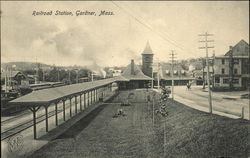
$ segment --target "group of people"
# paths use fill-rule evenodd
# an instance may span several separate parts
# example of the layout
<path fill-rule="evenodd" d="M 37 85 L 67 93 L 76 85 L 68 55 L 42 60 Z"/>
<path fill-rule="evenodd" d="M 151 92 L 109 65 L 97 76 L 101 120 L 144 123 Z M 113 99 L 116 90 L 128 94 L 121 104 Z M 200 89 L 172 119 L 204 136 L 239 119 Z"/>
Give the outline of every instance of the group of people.
<path fill-rule="evenodd" d="M 120 116 L 126 116 L 125 111 L 124 113 L 123 109 L 118 109 L 117 112 L 113 117 L 114 118 L 116 118 Z"/>

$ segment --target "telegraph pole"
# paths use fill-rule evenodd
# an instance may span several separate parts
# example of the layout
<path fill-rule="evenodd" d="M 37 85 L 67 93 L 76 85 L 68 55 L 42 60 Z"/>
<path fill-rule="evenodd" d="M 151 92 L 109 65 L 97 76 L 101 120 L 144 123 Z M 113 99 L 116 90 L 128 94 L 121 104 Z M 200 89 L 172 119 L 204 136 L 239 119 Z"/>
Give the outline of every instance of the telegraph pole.
<path fill-rule="evenodd" d="M 59 83 L 60 81 L 60 74 L 59 73 L 60 69 L 58 67 L 57 73 L 58 71 L 58 77 L 57 75 L 58 79 L 57 79 Z"/>
<path fill-rule="evenodd" d="M 159 76 L 160 68 L 160 64 L 158 60 L 158 67 L 157 78 L 158 84 L 158 88 L 157 88 L 159 92 L 160 86 L 160 81 Z"/>
<path fill-rule="evenodd" d="M 174 64 L 175 60 L 173 60 L 177 57 L 175 57 L 176 53 L 174 53 L 174 50 L 171 50 L 170 56 L 171 62 L 171 69 L 172 75 L 171 73 L 172 81 L 172 93 L 171 91 L 172 95 L 172 99 L 174 100 L 174 78 L 173 80 L 174 76 Z"/>
<path fill-rule="evenodd" d="M 151 85 L 151 89 L 153 89 L 154 84 L 153 86 L 154 82 L 153 84 L 154 81 L 153 70 L 153 64 L 152 67 L 152 71 L 151 78 L 152 76 Z"/>
<path fill-rule="evenodd" d="M 39 83 L 38 82 L 38 68 L 37 57 L 36 59 L 36 71 L 35 80 L 35 84 Z"/>
<path fill-rule="evenodd" d="M 211 96 L 210 83 L 209 65 L 208 54 L 208 49 L 211 48 L 215 48 L 212 46 L 208 46 L 208 42 L 214 42 L 214 40 L 208 40 L 208 36 L 213 36 L 212 34 L 208 34 L 207 31 L 205 34 L 201 34 L 198 36 L 204 36 L 205 38 L 205 40 L 204 41 L 200 41 L 198 42 L 203 42 L 205 43 L 205 47 L 199 47 L 199 49 L 206 49 L 206 57 L 207 73 L 207 77 L 208 89 L 209 97 L 208 95 L 209 107 L 209 112 L 212 113 L 212 100 Z"/>

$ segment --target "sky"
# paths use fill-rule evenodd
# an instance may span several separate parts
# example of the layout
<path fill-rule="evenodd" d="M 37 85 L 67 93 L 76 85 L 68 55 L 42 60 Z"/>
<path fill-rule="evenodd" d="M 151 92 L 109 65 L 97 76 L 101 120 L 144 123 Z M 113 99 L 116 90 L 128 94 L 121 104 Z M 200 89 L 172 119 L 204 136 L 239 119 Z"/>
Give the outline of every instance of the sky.
<path fill-rule="evenodd" d="M 176 54 L 176 59 L 180 60 L 191 58 L 205 57 L 205 50 L 197 49 L 205 43 L 199 43 L 204 37 L 198 35 L 207 32 L 214 35 L 208 38 L 215 41 L 208 44 L 215 47 L 209 50 L 209 54 L 222 55 L 228 51 L 231 44 L 233 46 L 243 39 L 249 44 L 249 2 L 247 1 L 187 1 L 168 1 L 158 1 L 154 2 L 146 1 L 131 1 L 127 2 L 121 1 L 106 1 L 70 2 L 71 1 L 38 2 L 32 1 L 20 2 L 15 1 L 11 2 L 1 2 L 1 62 L 21 61 L 34 62 L 39 62 L 61 66 L 79 65 L 86 66 L 96 64 L 103 66 L 127 66 L 133 58 L 137 64 L 141 64 L 141 54 L 148 40 L 154 53 L 154 60 L 167 63 L 170 59 L 170 54 L 172 49 Z M 85 15 L 79 16 L 74 15 L 77 10 L 84 11 L 96 12 L 96 16 Z M 58 16 L 54 15 L 57 10 L 62 11 L 72 12 L 74 16 Z M 33 11 L 42 11 L 46 12 L 53 11 L 53 15 L 40 15 L 36 16 L 32 15 Z M 99 16 L 100 11 L 113 12 L 114 15 L 107 15 Z"/>

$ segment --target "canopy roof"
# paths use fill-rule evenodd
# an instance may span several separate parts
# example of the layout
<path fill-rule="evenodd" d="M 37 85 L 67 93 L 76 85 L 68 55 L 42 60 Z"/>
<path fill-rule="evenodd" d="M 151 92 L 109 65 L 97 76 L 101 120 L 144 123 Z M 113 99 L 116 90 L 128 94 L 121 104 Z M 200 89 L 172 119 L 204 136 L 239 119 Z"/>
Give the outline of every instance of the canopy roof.
<path fill-rule="evenodd" d="M 107 85 L 108 84 L 115 82 L 117 78 L 108 78 L 110 79 L 99 80 L 91 82 L 80 83 L 76 84 L 69 85 L 53 88 L 34 91 L 33 92 L 13 100 L 9 102 L 10 104 L 29 105 L 35 106 L 36 105 L 48 104 L 54 102 L 64 99 L 64 98 L 76 95 L 92 89 Z"/>

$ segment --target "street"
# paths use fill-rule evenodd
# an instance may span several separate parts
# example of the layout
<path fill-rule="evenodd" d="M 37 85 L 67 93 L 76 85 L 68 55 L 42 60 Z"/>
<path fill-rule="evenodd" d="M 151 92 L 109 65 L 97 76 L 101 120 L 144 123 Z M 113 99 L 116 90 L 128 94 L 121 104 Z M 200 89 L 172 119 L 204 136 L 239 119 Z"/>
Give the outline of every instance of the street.
<path fill-rule="evenodd" d="M 249 93 L 246 91 L 240 91 L 236 92 L 212 92 L 212 101 L 213 109 L 214 113 L 221 115 L 225 115 L 233 118 L 237 118 L 241 117 L 242 111 L 242 107 L 244 107 L 244 119 L 249 119 L 249 99 L 242 99 L 241 100 L 240 95 Z M 174 89 L 174 99 L 186 105 L 199 110 L 208 112 L 208 94 L 207 89 L 204 91 L 201 86 L 192 86 L 190 90 L 186 90 L 186 86 L 175 86 Z"/>

